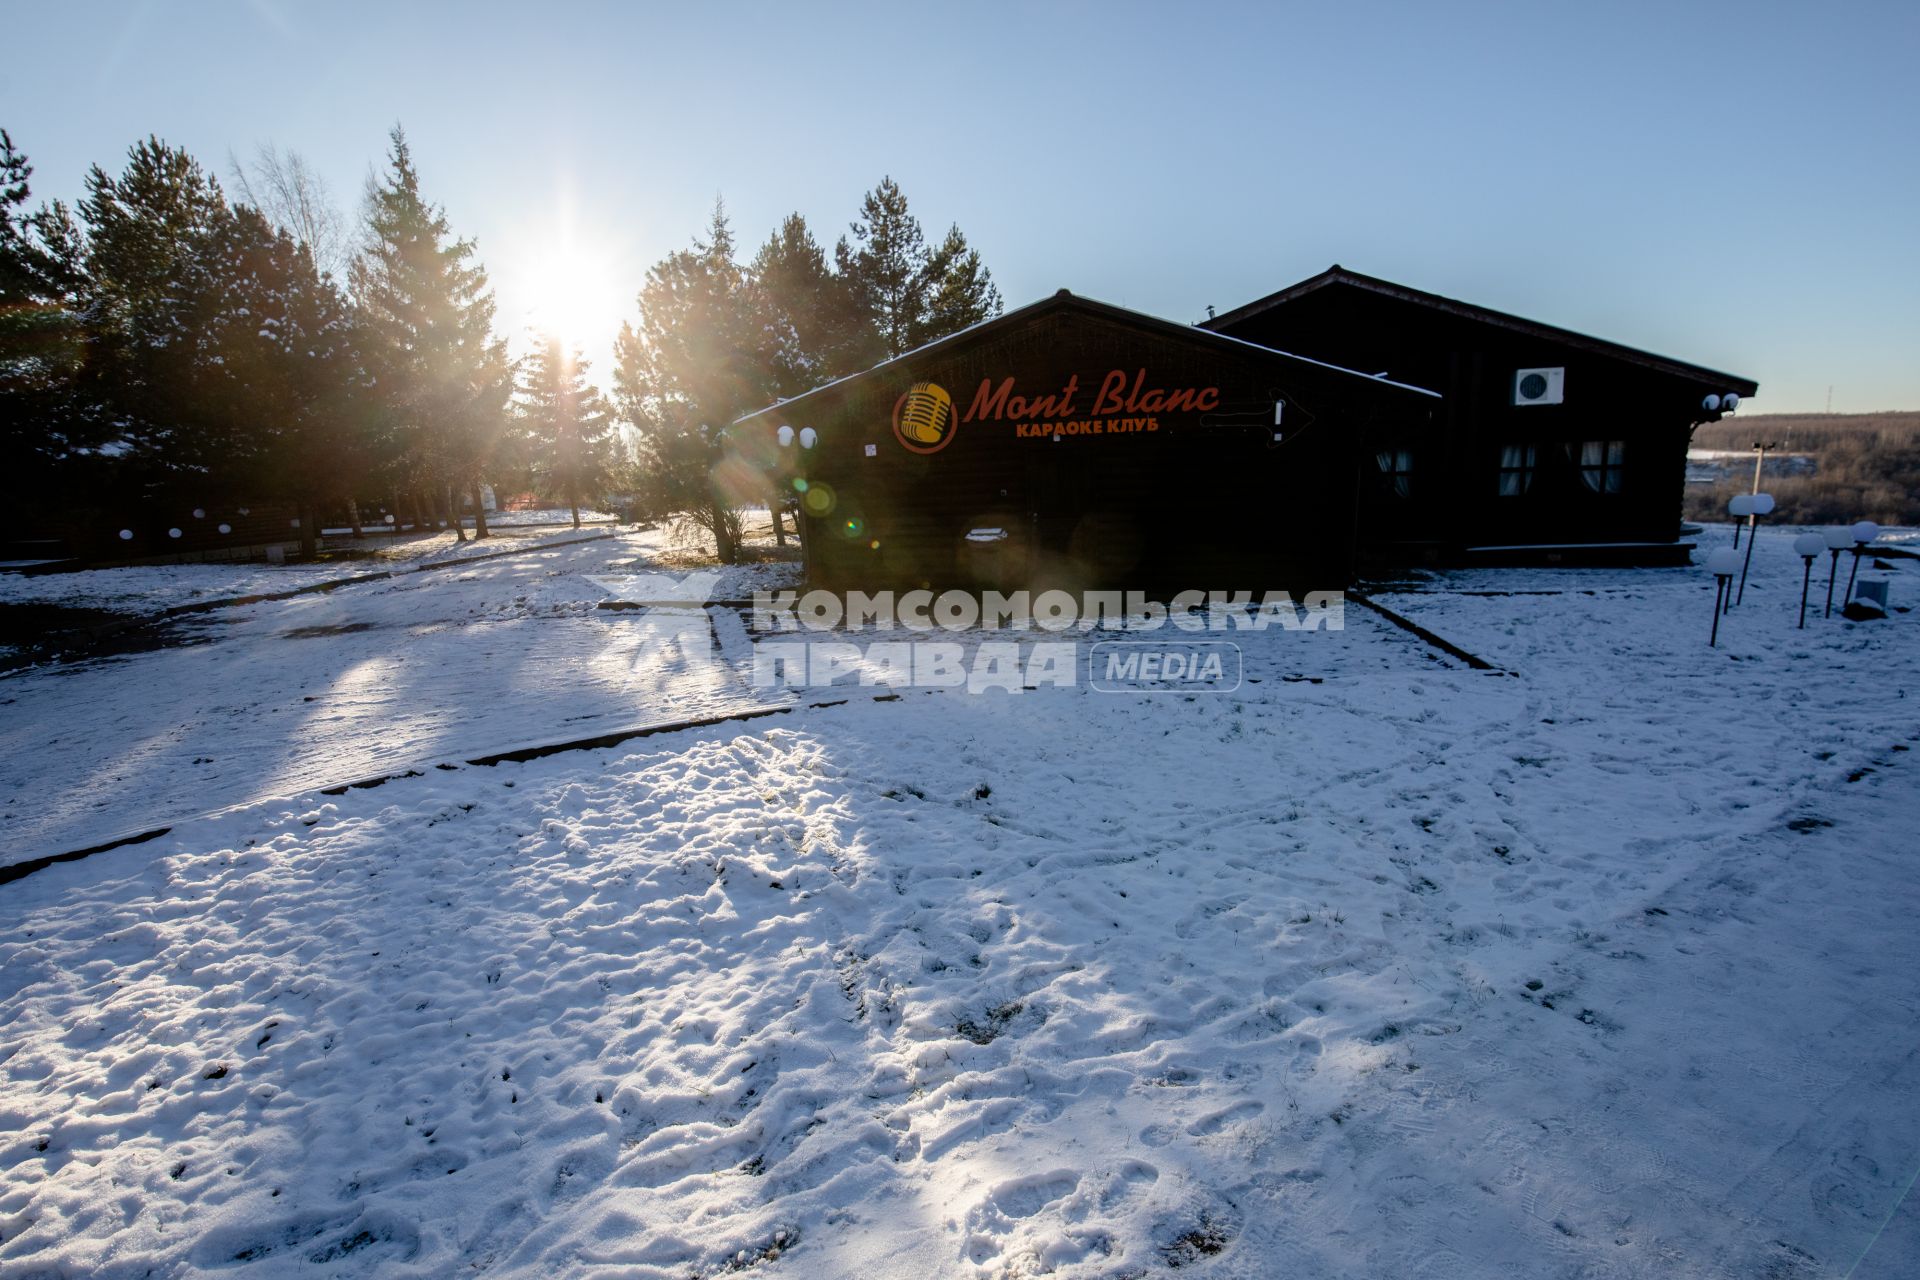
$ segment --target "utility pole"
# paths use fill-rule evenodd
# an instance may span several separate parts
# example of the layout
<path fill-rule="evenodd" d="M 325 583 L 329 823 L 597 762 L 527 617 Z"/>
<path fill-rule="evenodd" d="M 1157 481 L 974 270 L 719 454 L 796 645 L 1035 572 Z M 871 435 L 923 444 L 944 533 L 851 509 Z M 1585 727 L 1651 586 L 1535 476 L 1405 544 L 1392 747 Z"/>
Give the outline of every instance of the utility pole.
<path fill-rule="evenodd" d="M 1781 442 L 1770 442 L 1754 441 L 1752 446 L 1756 453 L 1756 462 L 1751 493 L 1758 495 L 1760 488 L 1762 469 L 1766 453 L 1771 450 L 1776 450 L 1782 447 Z"/>

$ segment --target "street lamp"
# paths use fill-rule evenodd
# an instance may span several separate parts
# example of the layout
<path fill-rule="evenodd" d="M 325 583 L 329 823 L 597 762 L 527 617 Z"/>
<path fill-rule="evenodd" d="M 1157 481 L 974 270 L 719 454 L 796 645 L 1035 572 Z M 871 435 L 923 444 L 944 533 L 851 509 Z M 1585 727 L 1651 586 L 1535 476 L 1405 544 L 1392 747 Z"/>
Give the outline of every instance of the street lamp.
<path fill-rule="evenodd" d="M 1754 509 L 1754 500 L 1752 494 L 1737 494 L 1730 499 L 1728 505 L 1729 514 L 1733 517 L 1734 531 L 1733 548 L 1738 549 L 1740 545 L 1741 518 L 1751 516 Z"/>
<path fill-rule="evenodd" d="M 1737 602 L 1743 602 L 1745 585 L 1754 545 L 1757 541 L 1757 518 L 1773 511 L 1775 503 L 1772 495 L 1764 493 L 1751 494 L 1749 517 L 1749 535 L 1745 561 L 1742 567 Z"/>
<path fill-rule="evenodd" d="M 1839 554 L 1853 542 L 1853 531 L 1849 528 L 1831 528 L 1824 531 L 1823 540 L 1831 555 L 1829 576 L 1824 617 L 1830 618 L 1834 585 L 1837 574 L 1837 563 Z"/>
<path fill-rule="evenodd" d="M 1795 538 L 1793 545 L 1795 553 L 1802 557 L 1804 562 L 1803 584 L 1798 627 L 1804 629 L 1807 599 L 1810 582 L 1811 567 L 1815 558 L 1826 545 L 1826 541 L 1820 534 L 1809 532 Z"/>
<path fill-rule="evenodd" d="M 1863 520 L 1854 524 L 1848 532 L 1854 542 L 1853 553 L 1853 562 L 1850 573 L 1848 590 L 1843 601 L 1843 611 L 1847 601 L 1851 601 L 1860 560 L 1868 545 L 1878 537 L 1879 527 L 1875 522 Z"/>
<path fill-rule="evenodd" d="M 1739 564 L 1739 555 L 1730 548 L 1718 548 L 1709 554 L 1705 567 L 1716 577 L 1716 592 L 1713 621 L 1710 633 L 1710 647 L 1717 646 L 1717 629 L 1723 609 L 1723 602 L 1729 592 L 1731 579 Z"/>

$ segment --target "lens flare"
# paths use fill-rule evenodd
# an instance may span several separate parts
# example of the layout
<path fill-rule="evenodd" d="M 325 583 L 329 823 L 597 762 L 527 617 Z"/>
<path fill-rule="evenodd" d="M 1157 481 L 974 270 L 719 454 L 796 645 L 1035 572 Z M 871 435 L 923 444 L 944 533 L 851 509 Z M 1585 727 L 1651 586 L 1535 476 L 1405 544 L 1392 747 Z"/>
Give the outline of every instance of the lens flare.
<path fill-rule="evenodd" d="M 842 534 L 848 538 L 858 540 L 864 533 L 864 520 L 856 515 L 846 517 L 842 523 Z"/>
<path fill-rule="evenodd" d="M 810 516 L 821 517 L 832 512 L 837 504 L 835 493 L 830 486 L 824 483 L 820 483 L 809 486 L 804 492 L 802 505 Z"/>

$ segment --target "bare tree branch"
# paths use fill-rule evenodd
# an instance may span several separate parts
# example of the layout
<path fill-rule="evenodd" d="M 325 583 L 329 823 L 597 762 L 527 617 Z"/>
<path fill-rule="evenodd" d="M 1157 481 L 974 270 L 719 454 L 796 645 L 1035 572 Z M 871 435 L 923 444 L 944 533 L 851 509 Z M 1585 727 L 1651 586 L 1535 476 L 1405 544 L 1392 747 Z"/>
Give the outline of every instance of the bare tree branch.
<path fill-rule="evenodd" d="M 261 210 L 270 220 L 309 246 L 317 267 L 339 279 L 344 275 L 349 253 L 346 224 L 323 177 L 296 151 L 282 151 L 269 142 L 259 145 L 251 162 L 246 164 L 230 152 L 229 161 L 235 187 L 244 202 Z"/>

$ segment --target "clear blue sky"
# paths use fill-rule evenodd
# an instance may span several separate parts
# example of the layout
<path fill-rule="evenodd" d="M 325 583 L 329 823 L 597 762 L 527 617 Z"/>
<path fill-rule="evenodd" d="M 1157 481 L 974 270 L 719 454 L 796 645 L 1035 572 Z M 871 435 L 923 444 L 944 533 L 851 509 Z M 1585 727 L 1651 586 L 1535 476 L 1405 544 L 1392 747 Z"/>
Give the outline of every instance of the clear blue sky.
<path fill-rule="evenodd" d="M 539 310 L 565 310 L 600 363 L 647 265 L 696 234 L 720 194 L 748 251 L 797 208 L 829 245 L 882 173 L 897 177 L 931 234 L 956 220 L 984 255 L 1011 306 L 1061 287 L 1184 321 L 1235 305 L 1339 262 L 1351 268 L 1757 378 L 1764 410 L 1844 409 L 1920 408 L 1920 4 L 1511 4 L 813 5 L 317 4 L 7 4 L 0 119 L 36 163 L 36 195 L 74 197 L 91 162 L 116 170 L 129 143 L 153 131 L 225 174 L 228 154 L 270 141 L 309 157 L 351 208 L 396 119 L 407 126 L 428 193 L 477 244 L 500 294 L 502 328 L 518 329 Z"/>

